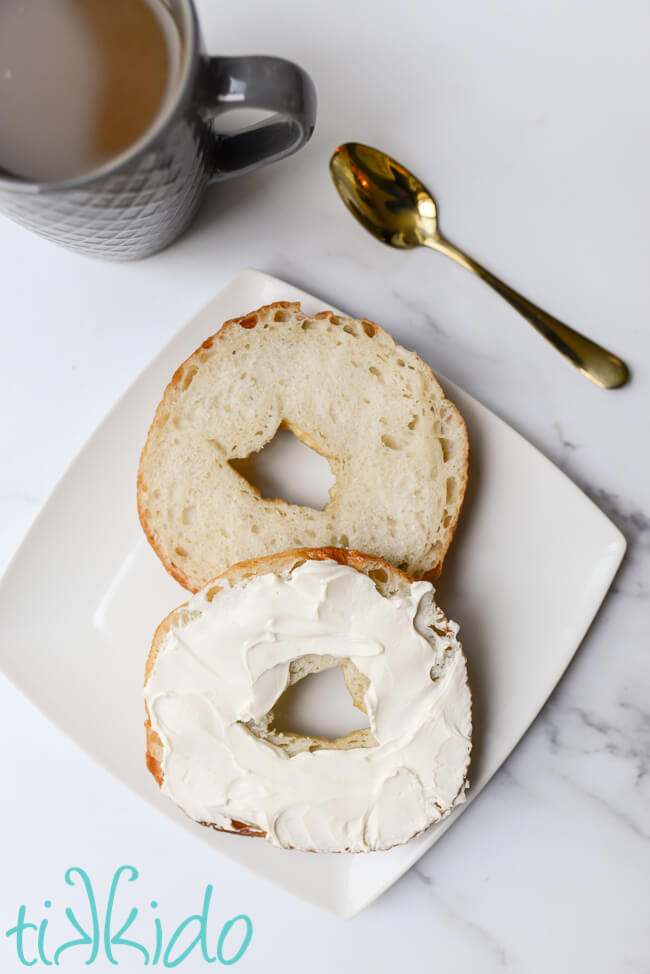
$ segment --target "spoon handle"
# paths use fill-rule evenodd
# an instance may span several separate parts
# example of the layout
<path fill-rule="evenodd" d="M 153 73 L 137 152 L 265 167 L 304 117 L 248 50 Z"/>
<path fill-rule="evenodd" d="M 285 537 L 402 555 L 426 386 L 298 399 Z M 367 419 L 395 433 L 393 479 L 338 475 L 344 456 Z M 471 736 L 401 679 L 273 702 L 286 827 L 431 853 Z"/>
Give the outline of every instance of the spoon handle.
<path fill-rule="evenodd" d="M 495 290 L 562 354 L 587 377 L 601 387 L 611 389 L 624 385 L 629 379 L 629 370 L 622 360 L 601 346 L 582 335 L 543 310 L 514 290 L 481 265 L 441 236 L 437 235 L 426 238 L 424 242 L 426 246 L 444 253 L 475 274 Z"/>

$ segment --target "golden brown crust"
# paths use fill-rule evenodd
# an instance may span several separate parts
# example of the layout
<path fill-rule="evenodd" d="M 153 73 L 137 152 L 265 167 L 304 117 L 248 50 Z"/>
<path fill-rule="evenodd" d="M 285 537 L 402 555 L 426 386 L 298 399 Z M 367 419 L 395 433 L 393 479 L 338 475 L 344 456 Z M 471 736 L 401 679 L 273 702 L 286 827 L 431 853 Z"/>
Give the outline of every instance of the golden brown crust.
<path fill-rule="evenodd" d="M 266 316 L 273 312 L 274 320 L 281 322 L 286 311 L 301 312 L 300 302 L 276 301 L 248 314 L 226 321 L 217 332 L 208 338 L 178 367 L 167 386 L 153 418 L 141 456 L 137 478 L 137 494 L 138 516 L 145 535 L 165 568 L 183 587 L 192 592 L 196 592 L 200 586 L 194 586 L 180 565 L 167 555 L 158 541 L 146 500 L 146 487 L 142 473 L 143 462 L 147 454 L 152 436 L 164 425 L 170 404 L 202 363 L 212 355 L 215 343 L 224 339 L 229 332 L 239 327 L 250 329 L 255 327 L 261 314 Z M 435 581 L 440 573 L 446 553 L 452 540 L 457 524 L 467 483 L 468 469 L 466 461 L 463 479 L 459 484 L 459 501 L 454 521 L 447 530 L 446 543 L 436 563 L 421 576 L 426 580 Z M 371 338 L 380 333 L 393 342 L 392 336 L 379 325 L 366 319 L 360 319 L 362 327 Z M 467 429 L 463 418 L 453 403 L 444 397 L 449 408 L 454 411 L 464 433 L 466 456 L 468 451 Z M 341 323 L 341 317 L 329 310 L 324 310 L 311 317 Z M 430 365 L 421 360 L 430 380 L 434 386 L 441 388 Z M 301 431 L 300 436 L 308 445 L 313 446 Z"/>
<path fill-rule="evenodd" d="M 288 567 L 296 567 L 306 560 L 332 560 L 355 569 L 371 577 L 377 572 L 383 573 L 387 579 L 410 585 L 414 579 L 379 556 L 368 555 L 353 549 L 343 549 L 332 547 L 317 548 L 299 548 L 276 554 L 240 562 L 217 576 L 206 585 L 208 600 L 213 587 L 218 589 L 220 580 L 236 583 L 251 577 L 271 572 L 280 573 Z M 165 636 L 188 609 L 188 603 L 184 603 L 166 616 L 156 629 L 146 663 L 144 685 L 146 686 Z M 145 703 L 146 717 L 146 766 L 161 788 L 163 783 L 164 775 L 161 763 L 162 757 L 162 742 L 151 726 L 149 711 Z M 221 831 L 259 837 L 263 837 L 267 834 L 252 823 L 233 821 L 231 829 L 220 828 L 212 823 L 200 822 L 199 824 Z"/>

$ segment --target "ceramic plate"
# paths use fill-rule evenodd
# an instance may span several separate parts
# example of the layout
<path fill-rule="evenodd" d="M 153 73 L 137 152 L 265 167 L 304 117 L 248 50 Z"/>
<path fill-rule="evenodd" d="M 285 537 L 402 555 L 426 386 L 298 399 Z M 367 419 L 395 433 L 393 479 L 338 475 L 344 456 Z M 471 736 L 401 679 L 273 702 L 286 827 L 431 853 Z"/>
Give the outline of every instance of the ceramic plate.
<path fill-rule="evenodd" d="M 17 687 L 59 727 L 125 785 L 207 845 L 295 895 L 339 917 L 353 916 L 388 888 L 451 826 L 466 805 L 413 841 L 388 852 L 353 856 L 286 853 L 258 840 L 217 833 L 190 822 L 158 789 L 145 769 L 142 690 L 144 662 L 156 624 L 187 595 L 164 571 L 142 534 L 136 514 L 135 479 L 139 454 L 161 392 L 179 363 L 226 320 L 278 299 L 300 300 L 308 314 L 323 309 L 323 302 L 278 280 L 253 271 L 243 271 L 160 352 L 106 418 L 56 487 L 6 572 L 0 586 L 0 666 Z M 460 526 L 437 594 L 445 612 L 460 622 L 475 700 L 475 730 L 469 801 L 475 799 L 529 726 L 560 678 L 602 601 L 624 553 L 625 540 L 616 528 L 565 476 L 513 430 L 457 387 L 443 383 L 465 418 L 470 435 L 472 472 Z M 293 481 L 311 477 L 289 449 L 285 460 Z"/>

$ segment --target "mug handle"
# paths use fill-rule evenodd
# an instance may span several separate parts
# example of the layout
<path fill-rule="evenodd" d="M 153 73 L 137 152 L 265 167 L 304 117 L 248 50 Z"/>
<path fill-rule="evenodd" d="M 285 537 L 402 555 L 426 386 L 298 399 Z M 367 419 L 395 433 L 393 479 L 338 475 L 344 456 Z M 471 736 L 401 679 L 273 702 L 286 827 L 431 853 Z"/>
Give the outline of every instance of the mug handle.
<path fill-rule="evenodd" d="M 308 141 L 314 129 L 316 114 L 316 92 L 310 77 L 297 65 L 281 58 L 262 56 L 208 57 L 203 61 L 203 82 L 200 100 L 201 114 L 210 121 L 229 109 L 245 107 L 271 111 L 273 116 L 233 133 L 220 133 L 213 129 L 214 144 L 213 167 L 210 182 L 221 181 L 279 160 L 297 151 Z"/>

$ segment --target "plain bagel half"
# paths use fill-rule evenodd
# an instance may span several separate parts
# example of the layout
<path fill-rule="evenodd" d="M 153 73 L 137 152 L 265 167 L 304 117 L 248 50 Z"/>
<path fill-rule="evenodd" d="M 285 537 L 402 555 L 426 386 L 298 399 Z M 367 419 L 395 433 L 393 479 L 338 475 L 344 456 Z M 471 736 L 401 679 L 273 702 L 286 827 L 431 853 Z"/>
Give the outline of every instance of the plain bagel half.
<path fill-rule="evenodd" d="M 230 564 L 303 545 L 351 547 L 382 556 L 417 578 L 436 578 L 455 529 L 466 486 L 468 445 L 465 425 L 455 406 L 445 397 L 430 368 L 414 353 L 399 346 L 386 331 L 370 321 L 344 318 L 327 311 L 308 318 L 297 303 L 278 302 L 226 323 L 177 369 L 160 402 L 142 452 L 138 475 L 138 510 L 143 529 L 166 569 L 184 586 L 194 592 Z M 300 440 L 327 458 L 336 480 L 323 511 L 264 497 L 231 464 L 263 449 L 281 428 L 289 428 Z"/>
<path fill-rule="evenodd" d="M 454 625 L 434 603 L 432 583 L 414 580 L 383 560 L 353 551 L 325 548 L 291 551 L 233 566 L 163 620 L 156 631 L 146 665 L 145 686 L 147 765 L 161 789 L 195 821 L 219 830 L 264 837 L 275 846 L 313 851 L 356 852 L 383 849 L 405 842 L 437 821 L 464 800 L 471 743 L 471 700 L 465 660 Z M 355 705 L 368 714 L 369 727 L 331 741 L 275 730 L 272 709 L 286 688 L 309 674 L 340 665 Z"/>

